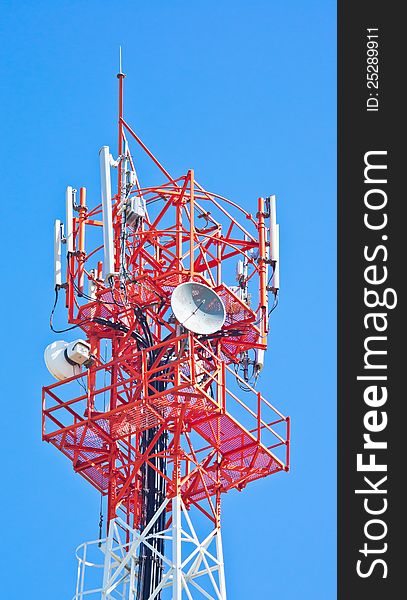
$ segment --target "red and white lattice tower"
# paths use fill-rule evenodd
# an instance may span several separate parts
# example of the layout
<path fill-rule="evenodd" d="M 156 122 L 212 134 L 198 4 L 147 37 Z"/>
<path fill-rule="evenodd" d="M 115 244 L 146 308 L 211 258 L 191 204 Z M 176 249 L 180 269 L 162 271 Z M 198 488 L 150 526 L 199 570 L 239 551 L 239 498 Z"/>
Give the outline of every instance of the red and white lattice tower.
<path fill-rule="evenodd" d="M 275 197 L 259 198 L 251 215 L 236 203 L 204 189 L 195 178 L 193 170 L 174 178 L 137 136 L 123 117 L 123 73 L 119 73 L 118 157 L 114 159 L 106 145 L 100 150 L 101 198 L 88 203 L 85 188 L 66 188 L 66 223 L 55 222 L 55 280 L 56 300 L 64 294 L 70 326 L 81 328 L 84 339 L 70 343 L 54 342 L 46 351 L 47 366 L 59 381 L 43 388 L 43 439 L 51 443 L 72 461 L 73 468 L 107 497 L 106 538 L 79 546 L 76 600 L 95 598 L 137 600 L 200 598 L 226 600 L 220 521 L 221 494 L 233 489 L 242 490 L 249 482 L 289 468 L 289 418 L 282 415 L 254 387 L 265 358 L 270 311 L 276 303 L 279 284 L 278 233 L 275 216 Z M 154 165 L 157 176 L 155 185 L 144 187 L 136 171 L 137 161 L 130 149 L 129 141 Z M 112 193 L 111 172 L 117 171 L 117 187 Z"/>

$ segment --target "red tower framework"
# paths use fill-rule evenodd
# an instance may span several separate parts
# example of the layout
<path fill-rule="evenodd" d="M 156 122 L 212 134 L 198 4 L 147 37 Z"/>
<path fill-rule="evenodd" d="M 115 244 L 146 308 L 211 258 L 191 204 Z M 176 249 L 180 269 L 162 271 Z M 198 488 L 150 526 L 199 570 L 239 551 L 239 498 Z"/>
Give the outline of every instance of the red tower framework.
<path fill-rule="evenodd" d="M 106 146 L 100 150 L 102 200 L 88 206 L 85 188 L 67 188 L 67 213 L 65 227 L 57 220 L 55 230 L 55 278 L 56 300 L 64 294 L 70 324 L 84 331 L 84 361 L 52 344 L 51 361 L 57 354 L 67 367 L 57 382 L 43 388 L 43 439 L 53 444 L 71 460 L 75 470 L 107 497 L 107 538 L 83 545 L 78 556 L 80 565 L 76 598 L 125 598 L 131 600 L 198 598 L 226 599 L 220 528 L 221 494 L 235 488 L 241 491 L 249 482 L 289 468 L 289 421 L 254 388 L 262 365 L 269 327 L 269 314 L 276 303 L 278 291 L 278 226 L 275 221 L 275 197 L 258 199 L 255 217 L 236 203 L 205 190 L 196 180 L 193 169 L 174 179 L 128 125 L 123 116 L 123 73 L 119 73 L 118 159 L 114 160 Z M 155 167 L 158 184 L 142 187 L 128 141 L 133 141 Z M 91 552 L 102 550 L 103 581 L 87 583 Z M 174 291 L 183 289 L 196 308 L 181 322 L 176 308 L 187 310 L 185 296 L 175 307 Z M 202 319 L 212 323 L 222 317 L 220 329 L 204 326 L 202 330 L 191 322 Z M 110 168 L 117 168 L 117 192 L 111 193 Z M 195 527 L 192 516 L 197 510 L 204 516 Z M 269 307 L 270 292 L 274 303 Z"/>

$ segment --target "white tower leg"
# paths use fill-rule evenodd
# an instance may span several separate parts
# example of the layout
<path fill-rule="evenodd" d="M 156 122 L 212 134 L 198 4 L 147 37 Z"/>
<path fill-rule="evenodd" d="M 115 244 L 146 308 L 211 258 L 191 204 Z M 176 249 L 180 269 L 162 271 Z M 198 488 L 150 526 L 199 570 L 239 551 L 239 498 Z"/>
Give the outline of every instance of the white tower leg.
<path fill-rule="evenodd" d="M 221 596 L 222 600 L 226 600 L 226 586 L 224 568 L 223 547 L 222 542 L 221 531 L 219 528 L 216 535 L 216 544 L 217 556 L 219 563 L 219 583 Z"/>
<path fill-rule="evenodd" d="M 172 545 L 173 577 L 173 600 L 182 600 L 182 559 L 181 538 L 182 534 L 181 521 L 181 499 L 178 495 L 172 499 Z"/>

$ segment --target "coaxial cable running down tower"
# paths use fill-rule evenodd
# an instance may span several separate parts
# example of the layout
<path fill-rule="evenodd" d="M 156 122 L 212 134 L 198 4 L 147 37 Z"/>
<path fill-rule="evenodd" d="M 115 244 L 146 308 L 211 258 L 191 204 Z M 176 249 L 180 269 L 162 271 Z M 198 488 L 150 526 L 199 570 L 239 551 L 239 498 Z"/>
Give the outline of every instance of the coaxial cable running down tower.
<path fill-rule="evenodd" d="M 89 203 L 85 188 L 66 187 L 66 222 L 56 221 L 54 234 L 55 274 L 55 306 L 65 300 L 70 328 L 81 328 L 84 336 L 71 342 L 55 341 L 45 351 L 46 366 L 58 381 L 43 388 L 43 437 L 71 460 L 74 468 L 107 499 L 105 538 L 82 544 L 77 551 L 79 566 L 75 599 L 169 600 L 200 599 L 227 600 L 220 523 L 221 495 L 233 489 L 242 490 L 249 482 L 289 468 L 289 420 L 254 388 L 264 363 L 270 314 L 277 303 L 279 284 L 279 241 L 275 197 L 259 198 L 253 216 L 236 203 L 206 190 L 198 183 L 193 170 L 174 178 L 138 137 L 123 116 L 123 73 L 119 72 L 118 158 L 113 158 L 107 145 L 100 149 L 101 199 Z M 155 185 L 144 185 L 136 170 L 138 151 L 156 171 Z M 111 174 L 117 172 L 117 188 L 113 191 Z"/>

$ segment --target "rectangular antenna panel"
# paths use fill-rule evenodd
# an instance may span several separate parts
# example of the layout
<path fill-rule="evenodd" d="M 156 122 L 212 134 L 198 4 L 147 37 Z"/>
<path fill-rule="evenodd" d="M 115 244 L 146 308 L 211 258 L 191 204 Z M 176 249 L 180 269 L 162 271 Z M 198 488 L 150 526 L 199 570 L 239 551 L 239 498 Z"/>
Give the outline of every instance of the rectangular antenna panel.
<path fill-rule="evenodd" d="M 275 254 L 274 261 L 275 259 L 273 278 L 273 283 L 272 287 L 278 291 L 280 287 L 280 267 L 279 244 L 279 225 L 277 224 L 275 228 Z"/>
<path fill-rule="evenodd" d="M 110 151 L 108 146 L 103 146 L 100 150 L 99 154 L 100 158 L 101 190 L 102 201 L 103 223 L 104 257 L 104 274 L 105 280 L 109 279 L 115 272 L 114 265 L 114 249 L 113 236 L 111 190 L 110 161 Z"/>
<path fill-rule="evenodd" d="M 62 240 L 63 226 L 60 220 L 55 220 L 54 229 L 54 284 L 55 288 L 60 288 L 62 284 Z"/>
<path fill-rule="evenodd" d="M 278 254 L 276 235 L 276 227 L 277 229 L 276 220 L 276 196 L 270 196 L 270 224 L 271 258 L 272 260 L 276 260 L 276 250 Z"/>

